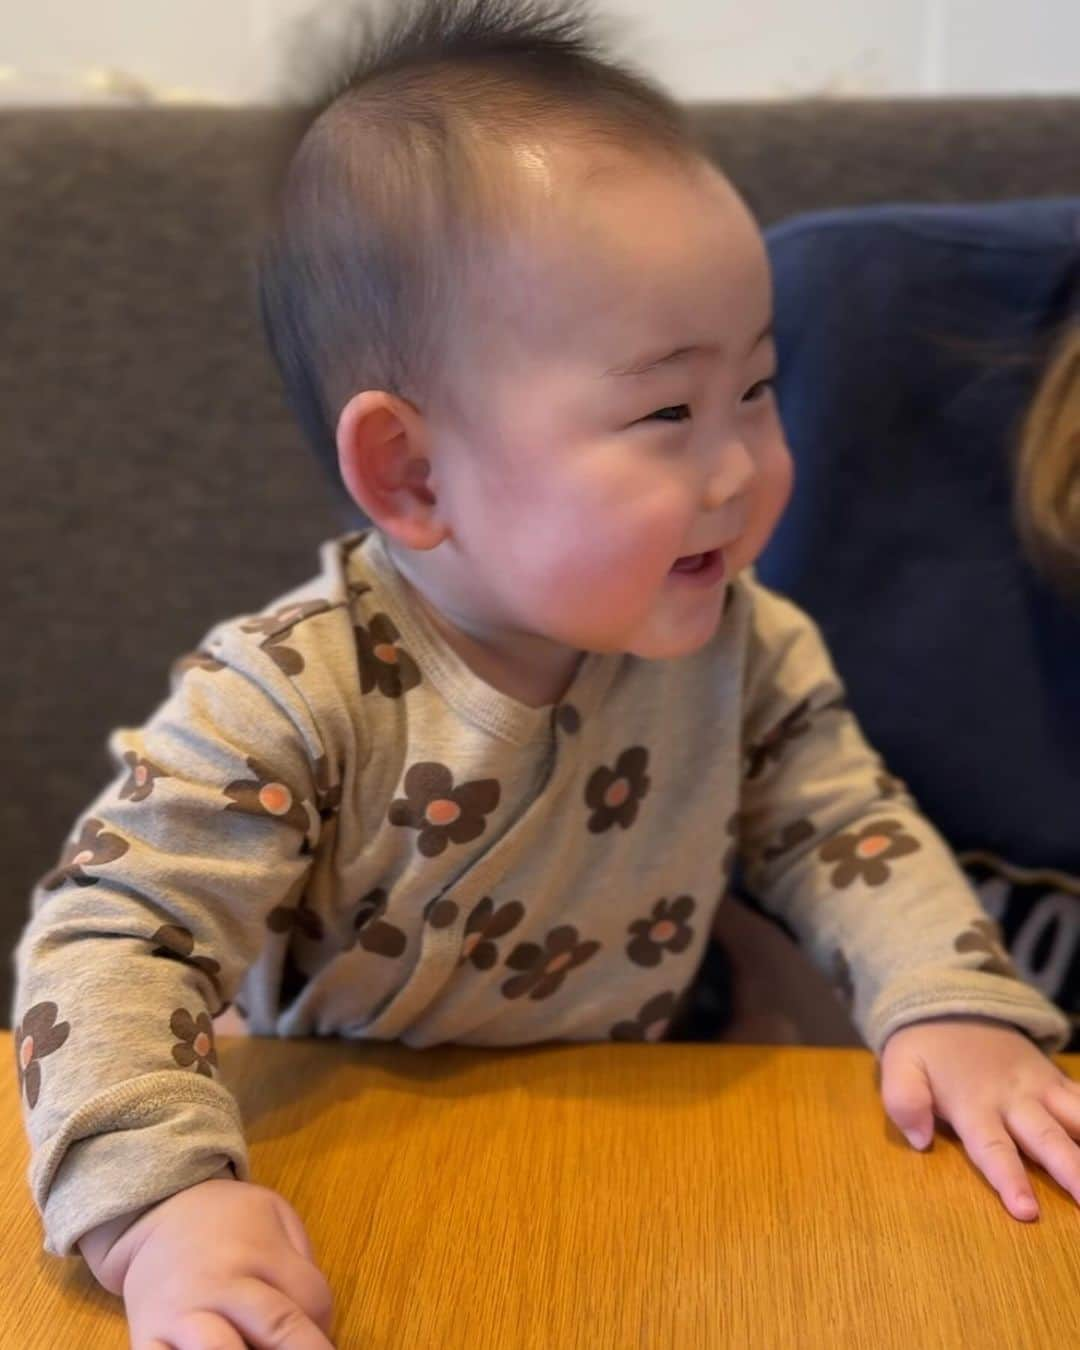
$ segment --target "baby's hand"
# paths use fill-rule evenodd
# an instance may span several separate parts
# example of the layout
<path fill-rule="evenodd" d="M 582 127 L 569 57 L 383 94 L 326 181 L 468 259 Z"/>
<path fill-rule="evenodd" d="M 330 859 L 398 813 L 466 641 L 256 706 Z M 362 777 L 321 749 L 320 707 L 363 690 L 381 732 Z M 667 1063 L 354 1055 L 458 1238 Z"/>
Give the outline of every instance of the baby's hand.
<path fill-rule="evenodd" d="M 909 1025 L 891 1035 L 881 1055 L 881 1094 L 887 1114 L 915 1148 L 926 1148 L 934 1133 L 934 1114 L 951 1124 L 973 1161 L 998 1193 L 1009 1212 L 1018 1219 L 1030 1220 L 1038 1217 L 1038 1207 L 1016 1144 L 1080 1203 L 1080 1151 L 1073 1139 L 1080 1137 L 1080 1085 L 1068 1078 L 1023 1033 L 1002 1023 L 976 1018 L 945 1018 Z"/>
<path fill-rule="evenodd" d="M 145 1212 L 113 1245 L 104 1264 L 107 1273 L 119 1271 L 133 1350 L 243 1350 L 247 1345 L 274 1350 L 331 1350 L 332 1295 L 326 1280 L 314 1263 L 311 1247 L 299 1217 L 283 1198 L 267 1188 L 234 1180 L 213 1179 L 183 1190 Z"/>

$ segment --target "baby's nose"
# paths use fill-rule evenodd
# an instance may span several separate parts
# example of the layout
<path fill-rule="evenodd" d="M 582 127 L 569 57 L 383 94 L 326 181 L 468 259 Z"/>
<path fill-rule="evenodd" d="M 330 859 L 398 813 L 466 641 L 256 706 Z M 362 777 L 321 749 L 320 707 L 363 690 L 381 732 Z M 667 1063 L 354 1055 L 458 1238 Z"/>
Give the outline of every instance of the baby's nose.
<path fill-rule="evenodd" d="M 756 467 L 754 461 L 741 440 L 732 438 L 724 447 L 706 484 L 704 498 L 705 509 L 710 510 L 718 509 L 746 491 L 756 474 Z"/>

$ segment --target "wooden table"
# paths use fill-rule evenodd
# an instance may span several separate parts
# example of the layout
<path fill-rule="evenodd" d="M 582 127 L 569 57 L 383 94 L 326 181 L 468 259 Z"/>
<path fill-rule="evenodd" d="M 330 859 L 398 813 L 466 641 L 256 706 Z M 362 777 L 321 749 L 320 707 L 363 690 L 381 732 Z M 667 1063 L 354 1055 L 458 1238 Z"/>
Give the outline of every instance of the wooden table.
<path fill-rule="evenodd" d="M 1043 1218 L 1026 1227 L 1009 1218 L 955 1141 L 940 1137 L 929 1155 L 916 1155 L 882 1116 L 870 1054 L 862 1050 L 676 1045 L 557 1047 L 496 1053 L 450 1048 L 418 1054 L 401 1047 L 320 1042 L 286 1043 L 235 1038 L 220 1043 L 222 1071 L 238 1095 L 249 1129 L 255 1178 L 288 1196 L 303 1217 L 337 1297 L 336 1337 L 342 1349 L 597 1350 L 818 1349 L 1062 1350 L 1080 1344 L 1080 1212 L 1063 1191 L 1041 1172 L 1035 1182 Z M 127 1343 L 119 1302 L 98 1289 L 80 1260 L 48 1258 L 24 1180 L 26 1157 L 12 1074 L 5 1074 L 0 1117 L 4 1251 L 0 1341 L 3 1350 L 121 1350 Z M 1080 1056 L 1060 1061 L 1080 1077 Z"/>

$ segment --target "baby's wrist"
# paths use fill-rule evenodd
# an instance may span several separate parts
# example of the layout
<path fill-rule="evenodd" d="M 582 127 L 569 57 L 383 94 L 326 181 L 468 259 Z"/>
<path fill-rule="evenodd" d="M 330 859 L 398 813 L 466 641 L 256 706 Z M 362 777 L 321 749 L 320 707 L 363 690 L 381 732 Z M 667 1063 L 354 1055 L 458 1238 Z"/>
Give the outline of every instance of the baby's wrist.
<path fill-rule="evenodd" d="M 138 1244 L 132 1241 L 120 1241 L 126 1235 L 130 1235 L 137 1222 L 165 1201 L 161 1200 L 106 1221 L 90 1230 L 79 1239 L 77 1245 L 95 1279 L 110 1293 L 121 1296 L 127 1271 Z M 208 1180 L 233 1179 L 235 1175 L 230 1164 L 226 1164 Z"/>
<path fill-rule="evenodd" d="M 128 1261 L 110 1257 L 120 1237 L 132 1227 L 152 1206 L 147 1206 L 103 1223 L 90 1230 L 79 1239 L 77 1245 L 91 1272 L 100 1284 L 109 1292 L 117 1295 L 121 1294 Z"/>

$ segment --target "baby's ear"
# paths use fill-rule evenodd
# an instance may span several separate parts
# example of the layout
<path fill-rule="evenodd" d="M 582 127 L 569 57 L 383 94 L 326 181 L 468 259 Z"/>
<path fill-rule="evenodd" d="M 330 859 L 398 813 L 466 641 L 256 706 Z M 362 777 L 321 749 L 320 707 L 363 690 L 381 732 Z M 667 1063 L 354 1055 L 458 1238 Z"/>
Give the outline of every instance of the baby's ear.
<path fill-rule="evenodd" d="M 409 402 L 384 391 L 366 391 L 356 394 L 346 404 L 339 417 L 336 436 L 340 472 L 347 491 L 378 529 L 405 548 L 428 551 L 444 541 L 448 532 L 440 516 L 437 501 L 429 480 L 428 431 L 424 418 Z"/>

